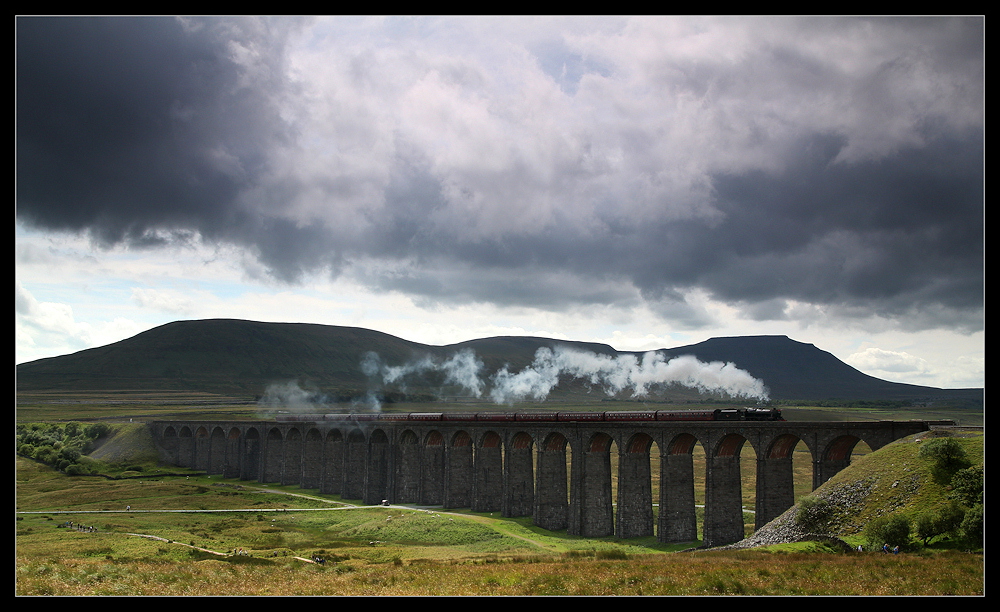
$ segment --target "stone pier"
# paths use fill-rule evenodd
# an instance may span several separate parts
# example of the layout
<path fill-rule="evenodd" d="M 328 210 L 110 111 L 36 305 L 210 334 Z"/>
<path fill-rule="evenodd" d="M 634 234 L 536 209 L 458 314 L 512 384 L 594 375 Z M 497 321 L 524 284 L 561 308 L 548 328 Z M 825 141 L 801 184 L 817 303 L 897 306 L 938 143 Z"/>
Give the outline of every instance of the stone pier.
<path fill-rule="evenodd" d="M 496 512 L 508 517 L 530 516 L 538 527 L 584 536 L 629 538 L 654 535 L 663 543 L 697 541 L 695 477 L 703 475 L 705 508 L 702 541 L 710 546 L 732 543 L 745 537 L 740 455 L 749 446 L 756 455 L 755 525 L 758 529 L 793 505 L 792 451 L 802 442 L 809 449 L 814 489 L 849 464 L 854 445 L 863 440 L 873 451 L 896 439 L 929 429 L 925 422 L 677 422 L 673 421 L 595 422 L 346 420 L 340 421 L 243 421 L 237 422 L 159 421 L 149 424 L 165 461 L 227 477 L 271 483 L 296 484 L 367 504 L 407 503 Z M 696 475 L 692 456 L 699 447 L 705 458 L 704 474 Z M 659 471 L 653 473 L 651 458 L 659 457 Z M 613 475 L 617 477 L 617 495 L 613 498 Z M 659 495 L 653 499 L 653 482 L 658 484 Z"/>

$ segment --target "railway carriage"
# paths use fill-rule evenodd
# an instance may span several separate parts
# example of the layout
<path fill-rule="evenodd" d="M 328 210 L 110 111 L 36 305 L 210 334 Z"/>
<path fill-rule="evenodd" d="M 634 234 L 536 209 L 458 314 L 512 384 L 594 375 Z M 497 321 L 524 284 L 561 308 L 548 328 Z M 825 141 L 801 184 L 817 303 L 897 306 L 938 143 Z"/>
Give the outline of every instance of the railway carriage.
<path fill-rule="evenodd" d="M 552 422 L 636 422 L 675 421 L 784 421 L 779 408 L 766 408 L 744 407 L 709 410 L 639 411 L 617 411 L 589 412 L 583 411 L 518 413 L 514 412 L 442 412 L 318 414 L 277 414 L 276 420 L 282 422 L 340 422 L 345 421 L 368 422 L 431 422 L 435 421 L 518 422 L 531 423 Z"/>

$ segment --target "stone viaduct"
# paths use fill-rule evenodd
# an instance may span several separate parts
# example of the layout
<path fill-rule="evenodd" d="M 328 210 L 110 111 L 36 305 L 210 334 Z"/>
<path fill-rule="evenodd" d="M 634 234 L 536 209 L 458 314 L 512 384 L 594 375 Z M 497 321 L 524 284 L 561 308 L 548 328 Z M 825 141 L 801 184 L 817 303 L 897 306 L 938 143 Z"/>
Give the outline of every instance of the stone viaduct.
<path fill-rule="evenodd" d="M 337 421 L 156 421 L 149 425 L 166 461 L 230 478 L 297 485 L 369 504 L 408 503 L 501 512 L 504 517 L 531 516 L 538 527 L 589 537 L 615 536 L 622 538 L 654 535 L 663 543 L 696 541 L 694 448 L 699 444 L 705 455 L 705 510 L 703 542 L 710 547 L 740 541 L 744 535 L 740 466 L 740 451 L 749 443 L 756 455 L 756 529 L 778 516 L 794 504 L 792 451 L 802 440 L 811 454 L 814 489 L 849 464 L 854 445 L 863 440 L 873 451 L 894 440 L 930 428 L 924 421 L 889 422 L 599 422 L 365 421 L 352 419 Z M 612 454 L 617 451 L 617 500 L 612 500 Z M 654 443 L 660 457 L 660 474 L 652 474 L 650 456 Z M 659 481 L 659 500 L 652 499 L 652 478 Z"/>

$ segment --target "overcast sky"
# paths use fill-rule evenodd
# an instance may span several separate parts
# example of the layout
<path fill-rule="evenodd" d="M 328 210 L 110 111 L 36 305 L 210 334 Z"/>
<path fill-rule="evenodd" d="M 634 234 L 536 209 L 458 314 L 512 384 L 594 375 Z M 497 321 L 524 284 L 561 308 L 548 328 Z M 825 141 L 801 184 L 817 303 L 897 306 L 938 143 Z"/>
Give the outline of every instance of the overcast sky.
<path fill-rule="evenodd" d="M 943 387 L 984 386 L 984 18 L 585 17 L 549 18 L 41 18 L 16 18 L 16 363 L 111 343 L 172 320 L 216 317 L 360 326 L 435 345 L 497 335 L 534 335 L 607 343 L 620 350 L 671 348 L 717 336 L 779 334 L 814 344 L 867 373 L 889 380 Z"/>

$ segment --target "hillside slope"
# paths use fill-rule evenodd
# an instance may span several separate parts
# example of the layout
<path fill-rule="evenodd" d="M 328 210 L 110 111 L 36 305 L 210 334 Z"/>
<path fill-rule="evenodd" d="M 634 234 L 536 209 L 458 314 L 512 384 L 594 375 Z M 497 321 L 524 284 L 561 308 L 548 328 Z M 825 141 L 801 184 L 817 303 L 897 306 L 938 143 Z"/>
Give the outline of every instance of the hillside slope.
<path fill-rule="evenodd" d="M 858 459 L 814 491 L 811 495 L 829 504 L 829 518 L 823 534 L 808 533 L 795 521 L 800 507 L 796 505 L 760 529 L 752 536 L 727 548 L 746 548 L 815 539 L 818 534 L 836 537 L 854 536 L 863 532 L 865 526 L 877 517 L 896 512 L 913 520 L 921 512 L 940 510 L 949 503 L 948 487 L 935 482 L 931 472 L 931 460 L 918 457 L 921 444 L 937 436 L 953 434 L 940 430 L 931 430 L 900 439 Z M 960 441 L 970 461 L 976 466 L 984 463 L 984 436 L 980 433 L 955 433 L 955 437 Z"/>
<path fill-rule="evenodd" d="M 18 391 L 59 390 L 192 390 L 222 393 L 260 394 L 272 383 L 293 380 L 331 394 L 357 394 L 368 388 L 370 383 L 361 366 L 371 352 L 383 363 L 396 366 L 428 358 L 442 360 L 465 348 L 474 350 L 490 373 L 506 365 L 516 371 L 530 364 L 539 347 L 567 346 L 610 355 L 616 351 L 606 345 L 526 337 L 498 337 L 470 341 L 448 346 L 423 345 L 364 328 L 292 323 L 268 323 L 240 320 L 218 319 L 168 323 L 119 342 L 62 356 L 16 365 Z M 432 373 L 409 385 L 412 392 L 435 389 L 442 383 Z"/>
<path fill-rule="evenodd" d="M 447 346 L 424 345 L 363 328 L 293 323 L 267 323 L 227 319 L 172 322 L 109 345 L 16 366 L 17 391 L 150 390 L 202 391 L 212 393 L 261 395 L 270 384 L 294 381 L 332 396 L 353 396 L 372 388 L 362 364 L 373 353 L 383 365 L 400 366 L 428 358 L 439 362 L 470 348 L 484 364 L 482 375 L 487 377 L 505 366 L 514 373 L 530 365 L 538 348 L 564 346 L 605 356 L 628 355 L 607 345 L 532 337 L 501 337 L 478 339 Z M 964 398 L 982 404 L 982 390 L 945 390 L 887 382 L 867 376 L 815 347 L 780 336 L 714 338 L 698 344 L 661 350 L 667 356 L 693 355 L 702 361 L 732 363 L 764 382 L 772 399 L 819 399 L 926 400 Z M 407 381 L 406 392 L 431 396 L 440 393 L 443 380 L 441 372 L 426 371 Z M 666 391 L 668 397 L 681 401 L 699 398 L 695 390 L 679 388 Z M 586 392 L 581 383 L 557 387 L 554 396 Z M 597 391 L 586 397 L 596 401 L 605 396 Z"/>
<path fill-rule="evenodd" d="M 672 356 L 690 354 L 705 362 L 720 361 L 737 363 L 755 377 L 765 381 L 773 398 L 788 399 L 881 399 L 912 400 L 931 399 L 940 395 L 935 388 L 885 381 L 865 374 L 839 360 L 833 355 L 810 344 L 799 342 L 784 336 L 745 336 L 713 338 L 697 344 L 661 350 L 664 354 Z"/>

